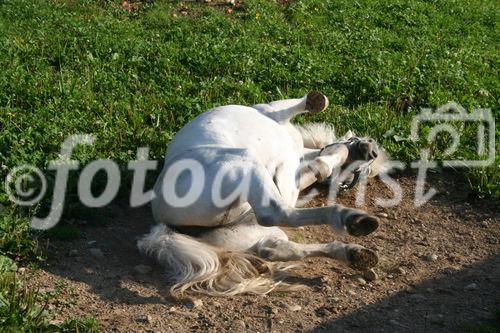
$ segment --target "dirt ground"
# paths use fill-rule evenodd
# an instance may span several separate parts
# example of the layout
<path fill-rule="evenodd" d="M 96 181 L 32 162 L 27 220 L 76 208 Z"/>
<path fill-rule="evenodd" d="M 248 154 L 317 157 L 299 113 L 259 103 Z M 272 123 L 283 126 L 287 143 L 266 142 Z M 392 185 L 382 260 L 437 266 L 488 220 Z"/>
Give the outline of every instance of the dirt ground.
<path fill-rule="evenodd" d="M 310 288 L 306 291 L 291 293 L 272 293 L 266 296 L 241 296 L 222 298 L 193 295 L 192 299 L 176 300 L 170 297 L 163 269 L 153 261 L 141 256 L 135 248 L 136 237 L 147 232 L 153 222 L 149 207 L 132 209 L 114 205 L 102 218 L 101 226 L 82 224 L 82 237 L 75 241 L 50 243 L 51 255 L 42 270 L 28 270 L 33 282 L 43 290 L 59 294 L 57 300 L 50 305 L 61 319 L 68 316 L 89 314 L 98 318 L 103 331 L 124 332 L 335 332 L 447 332 L 460 330 L 467 325 L 488 322 L 494 311 L 500 309 L 500 211 L 498 203 L 482 200 L 471 202 L 464 201 L 464 185 L 459 177 L 438 175 L 429 182 L 441 192 L 419 209 L 413 206 L 415 178 L 411 176 L 399 176 L 396 181 L 403 187 L 403 202 L 395 208 L 385 209 L 375 206 L 374 198 L 392 198 L 392 193 L 381 181 L 369 180 L 365 209 L 381 217 L 382 224 L 376 232 L 364 238 L 337 237 L 326 227 L 308 227 L 287 231 L 293 240 L 304 242 L 328 242 L 338 239 L 362 244 L 379 252 L 380 262 L 376 270 L 378 278 L 370 283 L 358 273 L 336 262 L 322 258 L 306 259 L 303 266 L 293 272 Z M 337 199 L 346 206 L 354 206 L 355 194 L 353 190 Z M 135 267 L 141 264 L 149 266 L 153 269 L 143 275 Z M 314 199 L 313 205 L 326 204 L 326 198 Z"/>

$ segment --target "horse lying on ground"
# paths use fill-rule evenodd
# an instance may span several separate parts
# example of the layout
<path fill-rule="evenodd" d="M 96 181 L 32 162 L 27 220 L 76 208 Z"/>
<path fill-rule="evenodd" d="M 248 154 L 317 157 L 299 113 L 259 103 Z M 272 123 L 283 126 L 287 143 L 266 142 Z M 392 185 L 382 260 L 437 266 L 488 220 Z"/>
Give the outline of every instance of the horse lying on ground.
<path fill-rule="evenodd" d="M 344 263 L 355 269 L 365 270 L 377 265 L 378 258 L 375 252 L 356 244 L 347 244 L 337 241 L 326 244 L 301 244 L 291 241 L 279 227 L 298 227 L 308 225 L 330 225 L 334 232 L 356 236 L 368 235 L 378 227 L 378 219 L 364 211 L 345 207 L 337 204 L 318 208 L 296 208 L 299 192 L 317 182 L 326 180 L 336 168 L 343 168 L 357 161 L 363 163 L 370 176 L 375 176 L 383 163 L 383 153 L 372 139 L 351 136 L 339 141 L 335 139 L 333 128 L 323 124 L 313 124 L 303 127 L 291 125 L 290 118 L 303 112 L 317 113 L 328 107 L 328 99 L 320 93 L 312 92 L 302 98 L 282 100 L 250 107 L 235 105 L 217 107 L 201 114 L 180 130 L 168 147 L 163 169 L 154 187 L 155 196 L 152 202 L 153 217 L 158 224 L 138 242 L 138 248 L 144 253 L 155 257 L 168 268 L 169 277 L 174 284 L 171 290 L 172 294 L 181 294 L 188 290 L 214 295 L 233 295 L 243 293 L 265 294 L 272 290 L 295 289 L 283 281 L 281 272 L 288 267 L 283 262 L 314 256 L 328 257 Z"/>

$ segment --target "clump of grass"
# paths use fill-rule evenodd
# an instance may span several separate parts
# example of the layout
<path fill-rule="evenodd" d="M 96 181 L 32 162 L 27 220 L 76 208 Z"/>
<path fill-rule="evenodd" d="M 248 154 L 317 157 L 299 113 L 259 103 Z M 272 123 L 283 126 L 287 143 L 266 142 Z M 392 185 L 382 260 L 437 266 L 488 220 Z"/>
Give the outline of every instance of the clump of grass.
<path fill-rule="evenodd" d="M 90 316 L 85 316 L 83 317 L 71 317 L 66 319 L 61 323 L 57 325 L 52 325 L 48 327 L 49 331 L 52 330 L 65 333 L 68 332 L 88 332 L 90 333 L 95 332 L 99 332 L 100 328 L 98 321 L 94 317 Z"/>
<path fill-rule="evenodd" d="M 12 211 L 4 210 L 0 218 L 0 331 L 5 332 L 94 332 L 98 330 L 98 323 L 93 317 L 70 318 L 60 322 L 53 321 L 53 315 L 47 310 L 47 305 L 63 291 L 68 288 L 63 282 L 56 283 L 56 294 L 40 293 L 36 288 L 32 287 L 21 277 L 16 273 L 18 265 L 12 258 L 21 261 L 39 258 L 39 252 L 37 238 L 30 229 L 28 218 Z M 67 230 L 67 226 L 61 226 L 53 236 L 59 239 L 72 239 L 77 236 L 72 228 Z M 70 290 L 71 299 L 62 301 L 69 304 L 75 302 L 76 294 Z"/>
<path fill-rule="evenodd" d="M 305 236 L 303 231 L 301 230 L 294 230 L 293 233 L 290 238 L 293 241 L 299 243 L 304 243 L 305 239 Z"/>
<path fill-rule="evenodd" d="M 32 331 L 45 327 L 49 317 L 44 304 L 40 305 L 38 302 L 39 298 L 38 292 L 25 286 L 16 278 L 16 274 L 12 272 L 2 272 L 0 275 L 0 325 L 4 332 Z"/>
<path fill-rule="evenodd" d="M 0 271 L 0 327 L 3 332 L 88 332 L 98 332 L 99 326 L 95 318 L 88 316 L 79 318 L 77 317 L 69 318 L 61 322 L 53 321 L 53 315 L 47 310 L 47 306 L 53 296 L 48 296 L 29 286 L 15 272 L 7 270 Z"/>
<path fill-rule="evenodd" d="M 14 212 L 13 209 L 0 214 L 0 255 L 2 255 L 17 259 L 22 259 L 31 258 L 38 255 L 38 243 L 32 232 L 28 218 L 24 217 L 18 213 Z"/>

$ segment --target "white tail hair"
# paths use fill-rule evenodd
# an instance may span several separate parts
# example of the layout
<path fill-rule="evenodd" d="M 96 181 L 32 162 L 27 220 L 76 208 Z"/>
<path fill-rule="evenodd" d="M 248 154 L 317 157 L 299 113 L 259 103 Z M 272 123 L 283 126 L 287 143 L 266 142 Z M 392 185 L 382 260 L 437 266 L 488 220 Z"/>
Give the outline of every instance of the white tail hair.
<path fill-rule="evenodd" d="M 335 134 L 335 129 L 333 125 L 325 123 L 310 123 L 303 125 L 294 125 L 295 128 L 301 133 L 305 148 L 314 149 L 320 149 L 339 140 L 345 140 L 355 136 L 353 132 L 349 130 L 344 136 L 338 139 Z M 370 166 L 370 171 L 368 175 L 370 177 L 374 177 L 380 173 L 389 173 L 391 169 L 389 162 L 390 160 L 390 156 L 383 148 L 379 146 L 379 153 L 377 157 Z"/>
<path fill-rule="evenodd" d="M 174 284 L 170 290 L 172 295 L 177 296 L 183 295 L 188 290 L 215 296 L 228 296 L 245 293 L 260 294 L 266 294 L 273 290 L 297 290 L 298 286 L 285 283 L 282 280 L 286 268 L 280 264 L 267 262 L 251 254 L 225 251 L 202 242 L 193 237 L 176 232 L 170 229 L 165 225 L 157 225 L 152 228 L 150 233 L 146 235 L 137 242 L 138 249 L 146 255 L 155 256 L 161 264 L 167 267 L 169 278 Z"/>

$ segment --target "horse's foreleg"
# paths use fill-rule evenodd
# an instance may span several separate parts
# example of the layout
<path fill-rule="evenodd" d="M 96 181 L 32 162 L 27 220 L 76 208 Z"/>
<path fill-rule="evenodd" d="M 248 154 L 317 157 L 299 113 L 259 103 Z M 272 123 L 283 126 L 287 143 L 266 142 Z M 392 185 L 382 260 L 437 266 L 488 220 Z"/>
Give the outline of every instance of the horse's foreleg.
<path fill-rule="evenodd" d="M 307 225 L 319 225 L 324 224 L 329 225 L 336 231 L 342 233 L 347 233 L 354 236 L 361 236 L 366 235 L 374 231 L 378 226 L 378 219 L 361 210 L 344 207 L 340 205 L 335 205 L 317 208 L 296 208 L 287 203 L 281 195 L 271 176 L 266 169 L 257 167 L 253 171 L 252 176 L 251 189 L 248 194 L 248 201 L 255 213 L 258 223 L 265 226 L 282 226 L 297 227 Z"/>
<path fill-rule="evenodd" d="M 328 98 L 319 92 L 310 92 L 309 94 L 299 99 L 289 99 L 276 101 L 266 104 L 257 104 L 252 107 L 262 112 L 267 116 L 278 122 L 282 122 L 287 121 L 297 114 L 308 112 L 316 113 L 322 111 L 328 107 Z"/>
<path fill-rule="evenodd" d="M 297 185 L 299 190 L 303 190 L 310 186 L 318 181 L 322 181 L 331 175 L 334 169 L 339 168 L 346 162 L 349 152 L 345 145 L 335 145 L 328 148 L 328 154 L 320 155 L 320 150 L 316 150 L 308 149 L 306 154 L 304 155 L 304 159 L 297 173 Z"/>
<path fill-rule="evenodd" d="M 364 270 L 374 267 L 378 261 L 378 257 L 376 253 L 362 246 L 355 244 L 346 244 L 339 241 L 335 241 L 331 243 L 323 244 L 302 244 L 278 238 L 266 238 L 255 245 L 253 250 L 261 258 L 273 261 L 284 261 L 299 260 L 308 257 L 326 257 L 334 259 L 344 263 L 355 269 Z"/>

